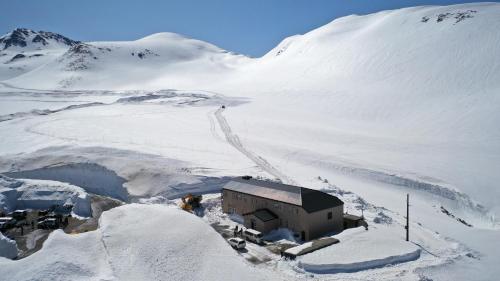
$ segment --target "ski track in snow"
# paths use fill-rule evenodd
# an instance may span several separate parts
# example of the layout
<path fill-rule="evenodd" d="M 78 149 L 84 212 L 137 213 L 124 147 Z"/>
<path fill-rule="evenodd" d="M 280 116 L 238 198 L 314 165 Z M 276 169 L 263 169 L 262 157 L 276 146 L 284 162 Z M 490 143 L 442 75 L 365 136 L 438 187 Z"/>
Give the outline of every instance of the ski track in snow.
<path fill-rule="evenodd" d="M 220 141 L 224 141 L 223 139 L 218 133 L 216 129 L 216 122 L 213 117 L 216 114 L 217 110 L 212 110 L 207 113 L 207 114 L 210 124 L 210 131 L 214 138 Z"/>
<path fill-rule="evenodd" d="M 285 183 L 293 184 L 294 181 L 282 173 L 274 167 L 266 160 L 258 155 L 250 151 L 243 146 L 238 136 L 232 132 L 232 130 L 224 116 L 221 114 L 224 110 L 223 108 L 219 108 L 214 114 L 218 122 L 221 129 L 224 133 L 227 141 L 230 144 L 239 151 L 252 161 L 264 171 Z"/>

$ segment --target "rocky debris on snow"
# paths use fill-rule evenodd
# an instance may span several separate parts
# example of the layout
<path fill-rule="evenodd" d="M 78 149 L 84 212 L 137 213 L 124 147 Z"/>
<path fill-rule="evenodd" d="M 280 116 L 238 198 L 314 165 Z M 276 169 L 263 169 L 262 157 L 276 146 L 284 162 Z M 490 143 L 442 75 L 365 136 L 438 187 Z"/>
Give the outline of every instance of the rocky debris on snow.
<path fill-rule="evenodd" d="M 458 217 L 457 217 L 448 210 L 442 206 L 440 208 L 441 212 L 447 215 L 452 218 L 456 219 L 459 222 L 469 227 L 473 227 L 473 225 L 465 221 L 465 220 Z"/>
<path fill-rule="evenodd" d="M 111 52 L 110 48 L 97 47 L 90 44 L 84 43 L 78 43 L 70 48 L 59 60 L 59 62 L 65 63 L 65 69 L 69 71 L 75 71 L 88 69 L 92 60 L 97 60 L 99 54 Z"/>
<path fill-rule="evenodd" d="M 460 22 L 466 19 L 475 17 L 473 15 L 478 12 L 475 10 L 468 10 L 466 11 L 458 11 L 454 13 L 449 12 L 445 13 L 441 13 L 435 16 L 436 18 L 436 22 L 439 23 L 445 21 L 446 19 L 453 18 L 455 19 L 455 24 Z M 421 18 L 421 22 L 426 23 L 430 20 L 430 16 L 425 16 Z"/>
<path fill-rule="evenodd" d="M 149 56 L 159 56 L 159 55 L 148 49 L 143 49 L 145 50 L 137 52 L 132 52 L 131 55 L 134 56 L 137 54 L 137 57 L 141 59 L 144 59 Z"/>

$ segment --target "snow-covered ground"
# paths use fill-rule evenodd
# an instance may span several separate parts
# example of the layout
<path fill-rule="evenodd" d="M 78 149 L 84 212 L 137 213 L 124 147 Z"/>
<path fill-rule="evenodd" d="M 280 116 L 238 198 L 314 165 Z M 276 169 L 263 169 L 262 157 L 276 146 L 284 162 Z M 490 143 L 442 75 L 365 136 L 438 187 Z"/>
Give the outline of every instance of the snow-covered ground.
<path fill-rule="evenodd" d="M 386 266 L 416 260 L 420 257 L 421 250 L 415 245 L 410 242 L 406 242 L 392 232 L 380 227 L 367 231 L 363 227 L 346 231 L 335 237 L 342 241 L 338 244 L 318 250 L 299 258 L 299 266 L 307 271 L 323 273 L 350 272 L 354 272 Z"/>
<path fill-rule="evenodd" d="M 275 262 L 276 267 L 261 266 L 256 269 L 284 271 L 290 278 L 345 279 L 421 279 L 454 280 L 459 279 L 494 280 L 500 273 L 496 264 L 500 258 L 499 220 L 500 144 L 499 140 L 500 102 L 499 26 L 500 4 L 480 3 L 440 7 L 426 6 L 341 18 L 306 34 L 288 38 L 262 58 L 253 59 L 227 52 L 207 43 L 168 33 L 154 35 L 132 42 L 94 42 L 69 46 L 55 45 L 62 53 L 43 65 L 33 64 L 17 74 L 8 74 L 0 86 L 0 173 L 8 173 L 9 177 L 54 180 L 78 186 L 86 191 L 127 201 L 163 203 L 188 192 L 213 193 L 220 189 L 229 176 L 249 174 L 324 190 L 341 196 L 349 212 L 359 215 L 363 206 L 371 230 L 352 241 L 381 232 L 395 240 L 402 240 L 406 194 L 410 193 L 411 241 L 421 249 L 419 258 L 402 264 L 352 273 L 326 273 L 310 276 L 288 262 Z M 62 260 L 75 261 L 77 265 L 67 278 L 111 278 L 127 271 L 120 263 L 115 270 L 105 262 L 93 267 L 68 253 L 55 256 L 30 269 L 30 273 L 40 272 Z M 51 236 L 39 255 L 85 248 L 106 260 L 100 245 L 93 244 L 105 232 L 102 228 L 95 232 L 68 237 L 58 232 Z M 163 237 L 143 235 L 139 245 L 114 249 L 116 255 L 129 256 L 126 249 L 144 249 Z M 358 243 L 333 245 L 303 258 L 312 260 L 323 252 Z M 169 225 L 169 231 L 181 231 L 184 221 Z M 29 259 L 6 263 L 12 270 Z M 190 260 L 174 258 L 172 263 L 181 267 Z M 169 218 L 184 217 L 182 213 L 166 211 Z M 156 261 L 150 256 L 138 256 L 139 262 Z M 134 205 L 132 213 L 141 213 L 141 206 Z M 116 225 L 109 239 L 120 234 Z M 339 264 L 333 257 L 323 264 Z M 463 219 L 473 227 L 458 222 L 457 218 Z M 455 216 L 442 213 L 441 206 Z"/>
<path fill-rule="evenodd" d="M 163 205 L 129 204 L 103 213 L 98 230 L 77 235 L 68 235 L 58 230 L 51 234 L 40 251 L 17 262 L 0 258 L 1 275 L 0 280 L 31 280 L 35 278 L 42 280 L 236 280 L 284 280 L 276 272 L 265 270 L 255 271 L 254 267 L 243 259 L 239 259 L 237 254 L 211 227 L 196 217 L 177 208 Z"/>

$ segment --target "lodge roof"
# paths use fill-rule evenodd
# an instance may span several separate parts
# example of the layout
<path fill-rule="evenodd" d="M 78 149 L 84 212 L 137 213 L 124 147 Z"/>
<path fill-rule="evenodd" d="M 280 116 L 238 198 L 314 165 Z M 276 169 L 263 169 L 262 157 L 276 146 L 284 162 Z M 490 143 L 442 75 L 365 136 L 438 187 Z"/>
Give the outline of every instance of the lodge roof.
<path fill-rule="evenodd" d="M 343 205 L 343 202 L 335 196 L 316 190 L 298 186 L 290 185 L 274 182 L 252 179 L 247 177 L 243 178 L 239 177 L 233 179 L 223 187 L 225 189 L 243 193 L 282 202 L 300 206 L 306 211 L 310 213 L 338 206 Z"/>

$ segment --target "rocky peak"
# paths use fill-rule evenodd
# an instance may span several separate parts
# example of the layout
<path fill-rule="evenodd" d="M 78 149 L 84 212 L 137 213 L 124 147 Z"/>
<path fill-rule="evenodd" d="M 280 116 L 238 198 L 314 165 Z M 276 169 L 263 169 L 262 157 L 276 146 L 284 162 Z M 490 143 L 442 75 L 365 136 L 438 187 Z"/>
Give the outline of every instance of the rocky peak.
<path fill-rule="evenodd" d="M 23 28 L 16 28 L 16 29 L 0 38 L 0 50 L 4 50 L 12 47 L 16 47 L 23 48 L 32 45 L 39 47 L 50 45 L 51 43 L 55 43 L 69 46 L 73 46 L 79 43 L 78 41 L 75 41 L 56 33 L 41 31 L 34 31 L 29 29 Z"/>

